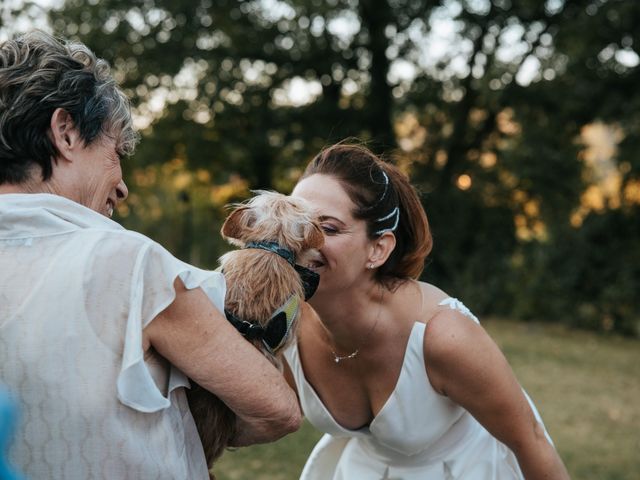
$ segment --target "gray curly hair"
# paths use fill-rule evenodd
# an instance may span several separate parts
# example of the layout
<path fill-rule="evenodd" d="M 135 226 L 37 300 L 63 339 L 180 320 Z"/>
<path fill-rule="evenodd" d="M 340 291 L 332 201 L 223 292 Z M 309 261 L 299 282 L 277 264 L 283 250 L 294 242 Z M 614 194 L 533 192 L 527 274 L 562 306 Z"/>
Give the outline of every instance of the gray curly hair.
<path fill-rule="evenodd" d="M 49 135 L 50 123 L 53 112 L 60 107 L 69 113 L 83 141 L 88 145 L 106 135 L 116 140 L 116 150 L 119 156 L 128 156 L 134 152 L 139 137 L 133 128 L 129 101 L 114 80 L 107 62 L 99 58 L 83 43 L 60 40 L 45 32 L 35 30 L 0 44 L 0 183 L 19 184 L 29 179 L 33 166 L 38 165 L 41 169 L 43 182 L 52 176 L 52 163 L 56 159 L 58 152 Z"/>

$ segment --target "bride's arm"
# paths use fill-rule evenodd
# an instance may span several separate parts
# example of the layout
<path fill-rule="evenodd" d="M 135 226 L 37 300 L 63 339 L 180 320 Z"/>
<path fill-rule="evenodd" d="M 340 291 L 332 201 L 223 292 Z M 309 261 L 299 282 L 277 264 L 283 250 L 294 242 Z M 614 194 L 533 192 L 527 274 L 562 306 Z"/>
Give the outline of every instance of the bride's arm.
<path fill-rule="evenodd" d="M 569 476 L 553 445 L 547 439 L 544 428 L 537 420 L 525 395 L 504 355 L 483 328 L 462 314 L 452 310 L 445 310 L 435 315 L 428 323 L 425 338 L 425 364 L 430 381 L 435 390 L 469 411 L 493 436 L 506 445 L 514 452 L 525 478 L 529 480 L 567 480 Z"/>

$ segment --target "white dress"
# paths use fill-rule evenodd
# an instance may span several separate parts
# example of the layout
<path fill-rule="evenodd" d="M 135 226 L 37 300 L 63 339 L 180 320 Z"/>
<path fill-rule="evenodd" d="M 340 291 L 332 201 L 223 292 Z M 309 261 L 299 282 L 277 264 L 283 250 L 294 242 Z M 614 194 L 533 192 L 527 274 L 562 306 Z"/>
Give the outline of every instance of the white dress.
<path fill-rule="evenodd" d="M 63 197 L 44 194 L 0 194 L 0 380 L 17 401 L 19 415 L 8 458 L 29 479 L 205 480 L 209 478 L 203 451 L 184 393 L 189 380 L 177 369 L 142 348 L 142 329 L 175 299 L 174 281 L 179 275 L 188 289 L 201 287 L 220 310 L 223 306 L 225 291 L 224 277 L 218 273 L 201 270 L 179 261 L 157 243 Z"/>
<path fill-rule="evenodd" d="M 284 352 L 294 376 L 304 414 L 311 424 L 325 434 L 314 448 L 303 469 L 300 480 L 451 480 L 455 479 L 474 480 L 499 480 L 524 479 L 514 454 L 503 444 L 490 435 L 468 412 L 434 390 L 428 380 L 423 351 L 424 323 L 416 322 L 410 334 L 400 375 L 395 388 L 381 410 L 368 426 L 358 430 L 345 429 L 335 421 L 312 387 L 305 379 L 296 344 Z M 451 297 L 440 303 L 460 311 L 477 322 L 477 320 L 462 303 Z M 529 400 L 537 419 L 541 421 L 536 409 Z"/>

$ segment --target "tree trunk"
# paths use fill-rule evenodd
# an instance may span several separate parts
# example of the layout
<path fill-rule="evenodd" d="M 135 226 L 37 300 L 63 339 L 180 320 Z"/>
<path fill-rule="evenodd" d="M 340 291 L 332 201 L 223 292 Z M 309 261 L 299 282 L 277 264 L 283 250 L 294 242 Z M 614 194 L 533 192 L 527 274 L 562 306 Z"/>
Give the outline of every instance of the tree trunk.
<path fill-rule="evenodd" d="M 385 33 L 385 27 L 391 23 L 392 13 L 387 1 L 371 0 L 360 0 L 359 7 L 362 24 L 369 34 L 369 49 L 372 57 L 370 70 L 371 80 L 370 88 L 366 106 L 364 111 L 373 142 L 372 148 L 380 152 L 395 148 L 396 144 L 392 123 L 392 100 L 391 89 L 387 81 L 387 76 L 390 64 L 386 54 L 388 43 Z"/>

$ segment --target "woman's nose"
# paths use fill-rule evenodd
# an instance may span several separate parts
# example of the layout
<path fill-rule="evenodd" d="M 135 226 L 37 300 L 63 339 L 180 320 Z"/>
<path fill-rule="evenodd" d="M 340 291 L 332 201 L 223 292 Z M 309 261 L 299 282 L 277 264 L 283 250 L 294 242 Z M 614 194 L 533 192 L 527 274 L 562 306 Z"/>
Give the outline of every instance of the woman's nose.
<path fill-rule="evenodd" d="M 116 192 L 117 198 L 121 201 L 125 200 L 127 198 L 128 194 L 128 189 L 124 181 L 125 180 L 121 180 L 117 186 L 116 188 Z"/>

